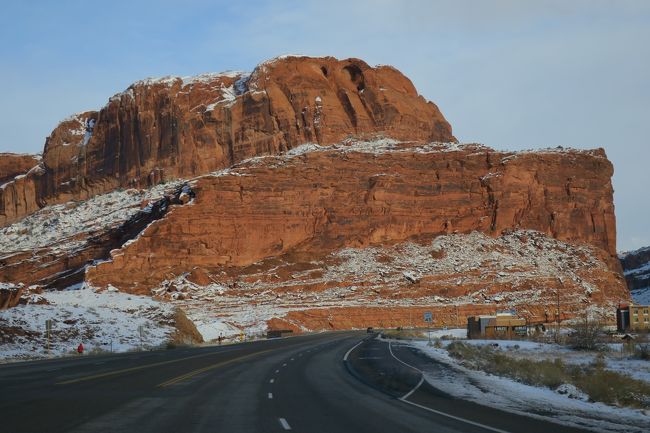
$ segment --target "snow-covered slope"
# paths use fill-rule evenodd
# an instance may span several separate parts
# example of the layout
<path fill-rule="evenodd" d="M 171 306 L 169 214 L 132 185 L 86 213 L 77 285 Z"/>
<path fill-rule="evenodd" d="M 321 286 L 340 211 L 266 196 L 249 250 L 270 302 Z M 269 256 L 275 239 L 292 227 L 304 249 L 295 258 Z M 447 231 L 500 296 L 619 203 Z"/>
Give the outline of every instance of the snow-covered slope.
<path fill-rule="evenodd" d="M 19 306 L 0 312 L 0 360 L 23 359 L 48 356 L 47 347 L 46 320 L 52 320 L 52 329 L 50 341 L 50 354 L 54 356 L 62 356 L 74 354 L 79 343 L 83 343 L 87 351 L 93 352 L 106 351 L 120 352 L 134 349 L 155 347 L 165 344 L 174 332 L 173 321 L 174 309 L 172 305 L 158 302 L 148 297 L 137 296 L 116 292 L 105 292 L 99 293 L 84 285 L 80 285 L 61 291 L 47 292 L 40 295 L 31 295 L 28 299 L 28 304 Z"/>

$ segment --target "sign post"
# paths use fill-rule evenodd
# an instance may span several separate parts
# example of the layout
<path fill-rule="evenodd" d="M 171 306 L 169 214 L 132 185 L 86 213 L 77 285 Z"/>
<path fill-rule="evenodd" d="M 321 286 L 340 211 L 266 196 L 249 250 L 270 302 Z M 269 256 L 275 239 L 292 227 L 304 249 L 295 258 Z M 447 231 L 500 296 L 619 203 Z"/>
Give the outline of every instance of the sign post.
<path fill-rule="evenodd" d="M 50 342 L 52 326 L 52 321 L 51 319 L 47 319 L 46 322 L 46 327 L 47 347 L 47 354 L 49 357 L 50 353 Z"/>
<path fill-rule="evenodd" d="M 139 324 L 138 331 L 140 339 L 140 349 L 142 352 L 143 348 L 143 344 L 144 326 Z"/>
<path fill-rule="evenodd" d="M 424 313 L 424 320 L 427 324 L 428 332 L 428 345 L 430 346 L 432 345 L 431 338 L 431 329 L 432 317 L 432 313 L 428 311 Z"/>

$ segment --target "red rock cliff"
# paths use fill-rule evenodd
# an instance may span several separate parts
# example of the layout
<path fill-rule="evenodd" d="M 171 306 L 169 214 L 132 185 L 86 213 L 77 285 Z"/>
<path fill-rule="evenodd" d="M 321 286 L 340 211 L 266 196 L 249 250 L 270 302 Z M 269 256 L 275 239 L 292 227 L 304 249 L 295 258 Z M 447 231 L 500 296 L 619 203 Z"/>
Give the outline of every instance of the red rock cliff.
<path fill-rule="evenodd" d="M 194 189 L 197 195 L 194 203 L 175 210 L 148 228 L 137 242 L 114 254 L 113 261 L 89 269 L 88 279 L 97 286 L 111 284 L 125 290 L 148 293 L 149 288 L 172 276 L 191 271 L 196 267 L 241 267 L 297 249 L 303 249 L 317 256 L 345 247 L 357 247 L 401 241 L 413 236 L 481 232 L 496 236 L 507 230 L 532 229 L 574 244 L 589 244 L 612 258 L 615 253 L 615 224 L 611 181 L 612 167 L 602 151 L 549 151 L 514 153 L 498 152 L 482 146 L 400 146 L 357 143 L 349 147 L 344 146 L 300 155 L 255 160 L 229 173 L 200 179 Z M 618 261 L 611 259 L 610 268 L 620 273 Z"/>
<path fill-rule="evenodd" d="M 285 57 L 260 64 L 250 75 L 241 73 L 208 74 L 190 78 L 169 78 L 139 81 L 114 97 L 98 112 L 81 113 L 63 121 L 47 139 L 41 166 L 27 177 L 7 184 L 0 192 L 0 225 L 11 223 L 47 204 L 63 202 L 73 198 L 82 199 L 123 186 L 147 186 L 169 178 L 194 176 L 227 167 L 250 156 L 279 153 L 306 142 L 331 144 L 351 135 L 358 136 L 380 134 L 403 140 L 455 142 L 450 126 L 435 105 L 418 95 L 412 83 L 396 69 L 386 66 L 372 68 L 360 59 L 337 60 L 333 58 Z M 96 121 L 91 135 L 86 133 L 86 124 L 91 119 Z"/>

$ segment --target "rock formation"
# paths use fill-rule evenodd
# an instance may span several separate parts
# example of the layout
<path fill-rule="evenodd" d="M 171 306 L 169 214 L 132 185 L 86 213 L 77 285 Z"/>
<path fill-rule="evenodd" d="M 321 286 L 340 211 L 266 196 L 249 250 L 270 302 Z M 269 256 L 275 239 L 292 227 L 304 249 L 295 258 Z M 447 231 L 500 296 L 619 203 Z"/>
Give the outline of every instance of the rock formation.
<path fill-rule="evenodd" d="M 24 154 L 0 153 L 0 185 L 12 180 L 17 176 L 23 175 L 38 164 L 40 160 L 37 156 Z"/>
<path fill-rule="evenodd" d="M 351 135 L 360 136 L 381 133 L 397 139 L 432 141 L 455 141 L 450 126 L 435 105 L 418 95 L 412 83 L 396 69 L 386 66 L 372 68 L 360 59 L 337 60 L 333 58 L 285 57 L 260 64 L 251 74 L 239 73 L 207 74 L 190 78 L 169 77 L 136 82 L 123 93 L 113 96 L 107 105 L 98 112 L 85 112 L 73 116 L 60 123 L 46 141 L 42 164 L 25 178 L 10 182 L 0 191 L 0 226 L 13 222 L 48 204 L 65 202 L 71 199 L 83 199 L 121 187 L 140 187 L 153 185 L 165 179 L 193 176 L 224 168 L 249 157 L 278 153 L 308 142 L 329 145 Z M 91 132 L 88 123 L 91 119 L 95 122 Z"/>
<path fill-rule="evenodd" d="M 8 284 L 0 283 L 0 310 L 10 308 L 15 306 L 19 303 L 21 296 L 23 292 L 24 284 Z"/>
<path fill-rule="evenodd" d="M 602 149 L 580 151 L 560 148 L 526 152 L 502 152 L 477 144 L 458 145 L 438 108 L 418 95 L 410 81 L 392 67 L 370 67 L 358 59 L 287 57 L 260 64 L 251 74 L 231 73 L 140 81 L 112 98 L 102 110 L 81 113 L 63 121 L 48 138 L 41 163 L 22 176 L 11 172 L 0 193 L 0 225 L 23 219 L 1 229 L 0 282 L 58 288 L 81 282 L 97 289 L 150 295 L 179 305 L 200 330 L 216 321 L 238 334 L 241 329 L 261 329 L 260 324 L 297 330 L 421 324 L 416 318 L 425 310 L 435 312 L 437 325 L 463 325 L 466 316 L 514 307 L 532 323 L 571 317 L 592 304 L 607 314 L 616 303 L 630 299 L 615 250 L 616 238 L 611 165 Z M 186 180 L 169 185 L 175 192 L 159 202 L 140 189 L 179 177 Z M 53 226 L 61 231 L 48 242 L 26 243 L 23 235 L 48 236 Z M 59 227 L 66 221 L 83 226 L 72 232 Z M 556 297 L 561 298 L 561 311 L 556 311 Z"/>
<path fill-rule="evenodd" d="M 650 304 L 650 247 L 645 247 L 637 250 L 624 253 L 620 255 L 620 259 L 628 287 L 635 301 L 641 304 Z"/>
<path fill-rule="evenodd" d="M 281 254 L 304 245 L 311 251 L 324 251 L 404 240 L 416 235 L 482 232 L 497 236 L 505 230 L 533 229 L 568 242 L 589 244 L 615 255 L 615 224 L 610 177 L 613 169 L 601 150 L 589 152 L 506 153 L 479 146 L 464 146 L 452 151 L 445 146 L 434 145 L 382 151 L 376 145 L 368 151 L 345 147 L 306 153 L 299 156 L 256 161 L 230 173 L 199 179 L 194 187 L 197 197 L 193 206 L 177 209 L 167 218 L 148 228 L 138 241 L 114 256 L 112 261 L 94 268 L 88 277 L 96 285 L 112 284 L 124 290 L 153 287 L 170 273 L 177 275 L 198 266 L 247 266 L 267 257 Z"/>

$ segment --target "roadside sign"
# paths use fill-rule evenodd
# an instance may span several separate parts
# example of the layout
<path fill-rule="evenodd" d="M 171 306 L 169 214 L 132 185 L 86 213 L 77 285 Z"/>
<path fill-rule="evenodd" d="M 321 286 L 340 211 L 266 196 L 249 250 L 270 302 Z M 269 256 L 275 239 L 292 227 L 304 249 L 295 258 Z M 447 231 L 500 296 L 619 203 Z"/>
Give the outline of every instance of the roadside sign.
<path fill-rule="evenodd" d="M 432 322 L 432 313 L 430 312 L 424 312 L 424 321 L 430 323 Z"/>
<path fill-rule="evenodd" d="M 47 318 L 46 323 L 46 334 L 47 342 L 46 351 L 49 356 L 50 350 L 50 341 L 52 329 L 52 320 Z"/>

